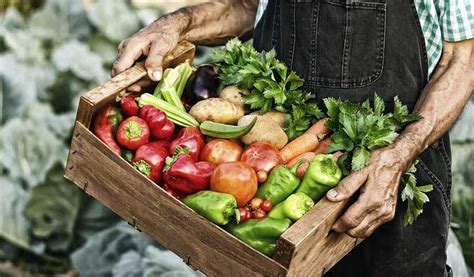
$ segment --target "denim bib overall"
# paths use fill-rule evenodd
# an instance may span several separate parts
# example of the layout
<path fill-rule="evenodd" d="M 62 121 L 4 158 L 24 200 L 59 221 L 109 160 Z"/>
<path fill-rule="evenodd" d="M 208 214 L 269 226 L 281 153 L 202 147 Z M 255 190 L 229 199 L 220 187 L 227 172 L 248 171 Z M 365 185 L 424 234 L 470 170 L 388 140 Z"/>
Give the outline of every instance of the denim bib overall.
<path fill-rule="evenodd" d="M 412 0 L 269 0 L 268 5 L 254 32 L 254 46 L 259 50 L 275 49 L 278 57 L 305 79 L 304 89 L 314 93 L 319 105 L 321 98 L 336 97 L 362 102 L 369 97 L 373 98 L 375 92 L 385 100 L 388 109 L 393 108 L 393 96 L 397 97 L 412 110 L 427 81 L 427 57 L 424 40 L 416 10 Z M 373 234 L 339 262 L 327 275 L 334 276 L 443 276 L 447 274 L 445 253 L 450 217 L 451 160 L 449 138 L 447 134 L 421 154 L 416 175 L 419 185 L 432 184 L 435 189 L 427 194 L 431 201 L 425 204 L 423 212 L 412 226 L 402 228 L 402 219 L 407 207 L 399 196 L 394 219 L 378 228 Z"/>

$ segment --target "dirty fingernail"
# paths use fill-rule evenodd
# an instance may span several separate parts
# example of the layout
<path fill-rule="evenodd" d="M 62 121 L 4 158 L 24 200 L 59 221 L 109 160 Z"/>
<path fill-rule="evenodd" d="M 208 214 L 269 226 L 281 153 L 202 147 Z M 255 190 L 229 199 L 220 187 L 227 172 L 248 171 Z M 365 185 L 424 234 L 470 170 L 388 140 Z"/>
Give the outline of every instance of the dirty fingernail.
<path fill-rule="evenodd" d="M 154 78 L 157 82 L 158 81 L 160 80 L 162 75 L 160 71 L 156 71 L 154 72 L 153 73 L 153 80 Z"/>
<path fill-rule="evenodd" d="M 330 190 L 327 192 L 327 196 L 334 199 L 335 198 L 336 198 L 338 194 L 336 190 Z"/>

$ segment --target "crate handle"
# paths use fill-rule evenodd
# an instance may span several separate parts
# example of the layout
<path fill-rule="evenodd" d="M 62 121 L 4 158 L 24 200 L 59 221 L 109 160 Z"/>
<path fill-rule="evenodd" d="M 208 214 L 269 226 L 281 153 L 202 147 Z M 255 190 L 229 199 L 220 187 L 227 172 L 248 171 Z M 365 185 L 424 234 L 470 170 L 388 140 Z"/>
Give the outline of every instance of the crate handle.
<path fill-rule="evenodd" d="M 331 253 L 337 257 L 332 257 L 332 260 L 341 258 L 345 255 L 344 251 L 350 246 L 351 249 L 357 240 L 353 239 L 344 234 L 338 234 L 331 231 L 331 227 L 351 202 L 351 199 L 338 202 L 332 202 L 323 198 L 302 218 L 290 227 L 278 240 L 274 259 L 284 266 L 292 270 L 303 267 L 307 268 L 313 268 L 316 272 L 320 271 L 324 272 L 328 261 L 324 261 L 324 254 L 316 253 L 313 251 L 316 245 L 321 245 L 329 243 L 341 245 L 331 245 L 335 250 L 339 248 L 343 250 L 339 253 Z M 314 257 L 320 258 L 317 262 Z M 305 256 L 313 258 L 306 259 Z"/>
<path fill-rule="evenodd" d="M 115 101 L 120 92 L 147 75 L 143 62 L 139 62 L 132 67 L 114 77 L 110 80 L 87 92 L 81 96 L 77 113 L 76 120 L 89 128 L 92 118 L 96 111 L 107 104 Z M 192 60 L 195 54 L 195 45 L 187 41 L 181 41 L 173 51 L 164 58 L 164 67 L 173 67 L 187 60 L 193 61 Z"/>

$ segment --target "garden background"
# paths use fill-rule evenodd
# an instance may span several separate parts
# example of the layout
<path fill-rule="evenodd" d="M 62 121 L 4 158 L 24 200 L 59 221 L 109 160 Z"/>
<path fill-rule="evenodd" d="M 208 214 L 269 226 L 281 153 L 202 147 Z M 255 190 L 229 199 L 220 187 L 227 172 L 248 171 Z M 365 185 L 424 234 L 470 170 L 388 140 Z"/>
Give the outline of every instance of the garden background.
<path fill-rule="evenodd" d="M 180 258 L 129 226 L 109 210 L 62 178 L 79 95 L 110 78 L 108 72 L 116 56 L 118 43 L 164 13 L 183 5 L 201 1 L 116 0 L 0 0 L 0 263 L 0 275 L 20 276 L 42 274 L 125 276 L 189 276 L 200 275 L 187 267 Z M 454 269 L 456 276 L 472 275 L 474 266 L 474 127 L 474 99 L 470 100 L 461 119 L 451 131 L 453 156 L 452 229 L 448 247 L 448 262 Z M 198 48 L 197 64 L 206 59 L 206 48 Z"/>

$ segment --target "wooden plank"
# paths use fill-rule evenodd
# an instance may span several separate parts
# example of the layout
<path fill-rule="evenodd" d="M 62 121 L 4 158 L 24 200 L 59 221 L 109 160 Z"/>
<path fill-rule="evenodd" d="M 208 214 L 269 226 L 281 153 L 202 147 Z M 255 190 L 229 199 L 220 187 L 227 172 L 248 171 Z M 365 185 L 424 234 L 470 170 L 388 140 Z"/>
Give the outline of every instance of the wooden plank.
<path fill-rule="evenodd" d="M 331 202 L 323 197 L 307 214 L 288 229 L 280 238 L 277 242 L 277 251 L 274 258 L 283 265 L 289 268 L 288 276 L 320 276 L 333 266 L 362 240 L 358 240 L 350 237 L 344 234 L 330 233 L 330 230 L 333 224 L 342 213 L 350 201 L 350 200 L 339 202 Z"/>
<path fill-rule="evenodd" d="M 143 62 L 141 62 L 121 73 L 110 80 L 87 92 L 83 95 L 81 97 L 77 114 L 76 119 L 77 120 L 87 127 L 90 127 L 91 120 L 96 111 L 105 105 L 113 102 L 119 93 L 134 83 L 147 75 Z M 188 59 L 192 61 L 195 53 L 195 46 L 187 41 L 183 41 L 164 59 L 164 67 L 173 67 L 183 62 Z"/>
<path fill-rule="evenodd" d="M 89 194 L 103 203 L 138 229 L 144 232 L 178 255 L 191 266 L 211 276 L 286 276 L 286 269 L 274 260 L 269 258 L 254 250 L 219 227 L 196 213 L 180 202 L 167 194 L 164 190 L 137 171 L 126 161 L 113 153 L 110 149 L 90 132 L 82 123 L 76 122 L 65 176 Z"/>

